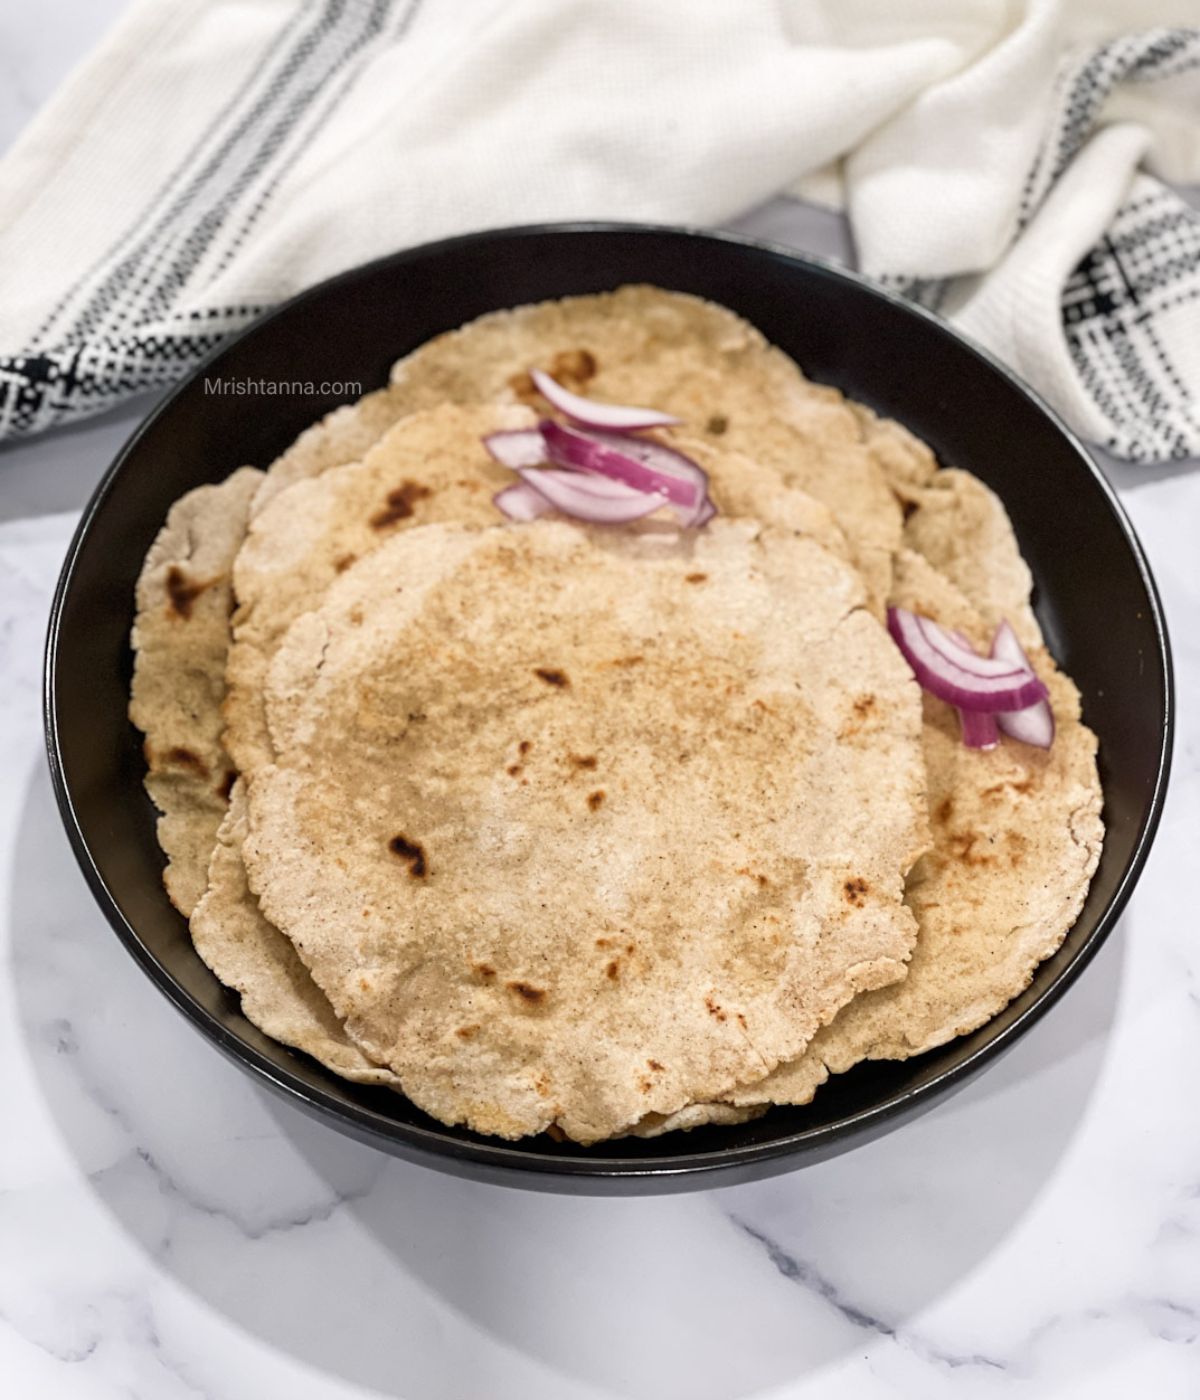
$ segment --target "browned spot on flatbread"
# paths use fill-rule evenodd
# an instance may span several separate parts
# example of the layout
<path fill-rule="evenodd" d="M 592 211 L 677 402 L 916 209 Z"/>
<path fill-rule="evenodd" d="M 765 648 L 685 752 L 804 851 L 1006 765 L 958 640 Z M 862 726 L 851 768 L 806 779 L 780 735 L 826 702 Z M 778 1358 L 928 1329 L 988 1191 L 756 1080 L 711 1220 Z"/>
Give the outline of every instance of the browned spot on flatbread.
<path fill-rule="evenodd" d="M 720 1022 L 724 1022 L 728 1019 L 726 1013 L 710 994 L 705 996 L 705 1006 L 710 1015 Z"/>
<path fill-rule="evenodd" d="M 597 371 L 597 362 L 593 354 L 585 348 L 558 352 L 551 363 L 549 373 L 561 383 L 570 383 L 574 387 L 584 384 L 593 377 Z"/>
<path fill-rule="evenodd" d="M 484 962 L 470 962 L 470 967 L 482 980 L 489 981 L 493 979 L 496 975 L 496 969 L 490 963 Z"/>
<path fill-rule="evenodd" d="M 508 384 L 517 398 L 523 402 L 528 403 L 538 401 L 540 397 L 531 376 L 528 372 L 520 372 L 510 377 Z"/>
<path fill-rule="evenodd" d="M 863 908 L 869 889 L 867 882 L 860 877 L 854 877 L 844 882 L 843 893 L 846 901 L 856 908 Z"/>
<path fill-rule="evenodd" d="M 665 1072 L 665 1067 L 655 1059 L 651 1058 L 647 1060 L 647 1067 L 656 1072 Z"/>
<path fill-rule="evenodd" d="M 209 774 L 208 766 L 202 758 L 191 750 L 182 746 L 176 746 L 166 751 L 160 756 L 164 765 L 187 769 L 195 773 L 202 778 L 207 778 Z"/>
<path fill-rule="evenodd" d="M 578 391 L 596 374 L 598 366 L 594 355 L 586 349 L 579 348 L 557 352 L 544 368 L 546 372 L 561 385 L 569 390 Z M 510 377 L 508 384 L 517 398 L 527 404 L 539 405 L 545 403 L 536 388 L 530 372 L 520 372 Z"/>
<path fill-rule="evenodd" d="M 965 865 L 972 867 L 994 865 L 996 861 L 994 856 L 985 850 L 976 850 L 977 845 L 987 840 L 977 832 L 967 831 L 953 834 L 949 840 L 949 848 L 953 857 Z"/>
<path fill-rule="evenodd" d="M 415 879 L 423 879 L 427 874 L 427 863 L 425 853 L 421 845 L 402 834 L 398 834 L 389 841 L 389 849 L 408 864 L 410 875 Z"/>
<path fill-rule="evenodd" d="M 606 976 L 611 980 L 615 981 L 619 979 L 620 965 L 620 959 L 613 959 L 607 965 L 605 969 Z"/>
<path fill-rule="evenodd" d="M 534 667 L 534 674 L 547 684 L 557 688 L 568 688 L 570 683 L 569 679 L 565 673 L 559 669 Z"/>
<path fill-rule="evenodd" d="M 567 758 L 568 762 L 574 767 L 578 769 L 591 771 L 596 769 L 598 760 L 596 755 L 580 755 L 572 753 L 568 753 Z"/>
<path fill-rule="evenodd" d="M 946 795 L 933 812 L 934 820 L 939 824 L 944 825 L 951 820 L 954 810 L 954 803 L 952 795 Z"/>
<path fill-rule="evenodd" d="M 537 1005 L 544 1001 L 547 994 L 545 990 L 523 980 L 507 981 L 506 986 L 524 1001 L 532 1005 Z"/>
<path fill-rule="evenodd" d="M 1026 778 L 1021 780 L 1009 781 L 1002 781 L 982 790 L 981 796 L 988 797 L 999 796 L 1011 791 L 1020 795 L 1026 795 L 1033 789 L 1033 778 Z"/>
<path fill-rule="evenodd" d="M 845 739 L 853 737 L 864 729 L 873 717 L 877 707 L 876 697 L 872 694 L 862 694 L 855 697 L 851 705 L 851 713 L 839 732 L 839 739 Z"/>
<path fill-rule="evenodd" d="M 385 506 L 371 516 L 370 523 L 376 529 L 382 529 L 414 514 L 415 503 L 432 495 L 430 488 L 420 483 L 410 480 L 406 480 L 387 494 Z"/>
<path fill-rule="evenodd" d="M 191 616 L 195 600 L 217 580 L 204 581 L 191 579 L 180 566 L 173 564 L 167 570 L 165 585 L 168 598 L 168 612 L 187 621 Z"/>
<path fill-rule="evenodd" d="M 347 553 L 338 557 L 334 562 L 335 573 L 342 574 L 347 569 L 356 562 L 357 556 L 353 553 Z"/>
<path fill-rule="evenodd" d="M 736 869 L 735 873 L 754 880 L 761 887 L 766 887 L 769 883 L 768 877 L 747 867 L 741 867 Z"/>
<path fill-rule="evenodd" d="M 478 1032 L 481 1027 L 477 1023 L 463 1026 L 456 1029 L 455 1033 L 458 1038 L 465 1040 L 471 1040 Z"/>
<path fill-rule="evenodd" d="M 716 436 L 723 435 L 727 430 L 729 425 L 728 418 L 722 414 L 715 414 L 710 416 L 706 423 L 705 429 L 708 434 Z"/>
<path fill-rule="evenodd" d="M 588 794 L 587 803 L 589 810 L 594 811 L 598 810 L 605 800 L 606 795 L 604 790 L 598 789 Z"/>
<path fill-rule="evenodd" d="M 1007 848 L 1010 865 L 1015 868 L 1021 864 L 1027 853 L 1029 845 L 1028 839 L 1018 831 L 1010 830 L 1005 832 L 1004 840 Z"/>
<path fill-rule="evenodd" d="M 693 572 L 685 575 L 685 581 L 694 584 L 702 583 L 708 579 L 708 574 L 704 572 Z"/>

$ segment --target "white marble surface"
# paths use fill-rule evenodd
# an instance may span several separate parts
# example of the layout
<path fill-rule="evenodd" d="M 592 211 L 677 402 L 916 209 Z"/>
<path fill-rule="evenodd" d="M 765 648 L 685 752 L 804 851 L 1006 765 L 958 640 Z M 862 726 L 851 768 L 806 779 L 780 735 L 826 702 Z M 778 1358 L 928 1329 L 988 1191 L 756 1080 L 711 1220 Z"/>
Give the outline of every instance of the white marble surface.
<path fill-rule="evenodd" d="M 1113 470 L 1160 578 L 1175 641 L 1181 704 L 1173 788 L 1155 852 L 1120 928 L 1075 989 L 1008 1057 L 950 1101 L 883 1141 L 769 1183 L 685 1197 L 627 1201 L 574 1200 L 477 1187 L 387 1159 L 307 1120 L 253 1086 L 194 1033 L 133 965 L 94 908 L 58 825 L 45 768 L 37 703 L 47 602 L 78 507 L 138 414 L 131 413 L 0 455 L 0 1044 L 0 1395 L 18 1400 L 275 1400 L 388 1396 L 420 1400 L 992 1400 L 1124 1400 L 1132 1391 L 1167 1400 L 1200 1395 L 1200 945 L 1194 873 L 1200 822 L 1200 571 L 1194 561 L 1200 470 Z M 0 82 L 0 146 L 119 5 L 115 0 L 0 7 Z M 841 235 L 827 219 L 773 209 L 754 224 L 828 251 Z"/>

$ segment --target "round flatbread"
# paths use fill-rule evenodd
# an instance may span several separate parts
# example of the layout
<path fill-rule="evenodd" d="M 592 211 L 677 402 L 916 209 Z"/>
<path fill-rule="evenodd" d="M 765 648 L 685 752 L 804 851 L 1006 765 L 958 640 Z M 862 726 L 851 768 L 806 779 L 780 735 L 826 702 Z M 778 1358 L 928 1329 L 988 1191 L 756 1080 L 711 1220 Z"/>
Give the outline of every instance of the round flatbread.
<path fill-rule="evenodd" d="M 136 588 L 136 614 L 131 636 L 134 664 L 129 717 L 145 735 L 146 789 L 159 811 L 157 839 L 168 859 L 163 878 L 170 899 L 185 916 L 190 914 L 205 888 L 208 864 L 235 773 L 221 740 L 221 716 L 232 597 L 231 574 L 233 559 L 244 537 L 250 504 L 264 474 L 251 468 L 241 468 L 220 484 L 200 487 L 180 498 L 172 507 L 145 560 Z"/>
<path fill-rule="evenodd" d="M 915 926 L 901 899 L 904 875 L 925 842 L 918 689 L 865 602 L 857 575 L 813 540 L 744 521 L 718 520 L 701 533 L 587 531 L 557 521 L 476 533 L 434 524 L 397 537 L 335 581 L 321 607 L 294 622 L 272 664 L 267 705 L 277 762 L 255 775 L 244 856 L 265 915 L 287 935 L 367 1057 L 394 1070 L 411 1100 L 438 1118 L 510 1138 L 552 1127 L 588 1143 L 757 1078 L 797 1051 L 854 994 L 902 976 Z M 850 723 L 859 724 L 854 744 L 838 742 Z"/>
<path fill-rule="evenodd" d="M 528 426 L 534 418 L 524 407 L 463 407 L 446 405 L 402 419 L 363 460 L 300 482 L 272 499 L 256 518 L 237 563 L 242 605 L 228 669 L 230 684 L 225 706 L 231 744 L 248 776 L 275 758 L 267 723 L 264 688 L 269 663 L 292 620 L 319 605 L 330 583 L 400 532 L 437 519 L 505 527 L 491 500 L 492 493 L 513 479 L 491 459 L 480 441 L 485 433 Z M 265 1032 L 314 1056 L 336 1072 L 373 1083 L 383 1073 L 351 1045 L 327 1000 L 281 933 L 264 917 L 248 887 L 241 856 L 245 820 L 232 810 L 212 858 L 207 893 L 193 920 L 193 936 L 204 959 L 220 979 L 243 993 L 243 1013 Z M 725 514 L 771 515 L 784 528 L 804 534 L 844 558 L 847 546 L 827 509 L 803 493 L 780 487 L 777 477 L 740 455 L 701 440 L 682 444 L 709 473 L 714 497 Z M 689 1126 L 701 1116 L 693 1111 L 677 1119 L 655 1115 L 656 1132 Z M 651 521 L 638 529 L 661 529 Z M 735 1121 L 729 1109 L 721 1121 Z"/>
<path fill-rule="evenodd" d="M 1078 691 L 1040 646 L 1031 652 L 1031 662 L 1049 688 L 1058 731 L 1052 749 L 1043 751 L 1007 738 L 990 753 L 964 747 L 954 709 L 926 694 L 922 738 L 928 780 L 933 844 L 909 875 L 905 900 L 918 921 L 918 938 L 905 981 L 856 999 L 816 1036 L 802 1057 L 731 1097 L 739 1103 L 807 1103 L 829 1074 L 842 1072 L 864 1059 L 906 1059 L 980 1027 L 1028 986 L 1038 965 L 1057 950 L 1077 917 L 1099 858 L 1103 836 L 1096 738 L 1081 722 Z M 923 557 L 906 551 L 897 560 L 895 602 L 964 632 L 978 648 L 986 647 L 992 630 L 960 592 Z"/>

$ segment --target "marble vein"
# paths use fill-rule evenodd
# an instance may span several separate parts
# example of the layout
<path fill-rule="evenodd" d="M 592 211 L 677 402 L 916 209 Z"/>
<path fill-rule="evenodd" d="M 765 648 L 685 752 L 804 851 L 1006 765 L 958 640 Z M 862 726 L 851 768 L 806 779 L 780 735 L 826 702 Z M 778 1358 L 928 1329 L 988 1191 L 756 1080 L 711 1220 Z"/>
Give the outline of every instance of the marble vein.
<path fill-rule="evenodd" d="M 774 1268 L 787 1280 L 815 1293 L 852 1326 L 911 1349 L 922 1359 L 950 1368 L 976 1367 L 1001 1371 L 1006 1369 L 1007 1362 L 989 1356 L 977 1355 L 959 1355 L 939 1350 L 910 1330 L 870 1312 L 847 1299 L 839 1288 L 812 1263 L 797 1258 L 763 1232 L 735 1214 L 727 1212 L 730 1222 L 763 1249 Z"/>

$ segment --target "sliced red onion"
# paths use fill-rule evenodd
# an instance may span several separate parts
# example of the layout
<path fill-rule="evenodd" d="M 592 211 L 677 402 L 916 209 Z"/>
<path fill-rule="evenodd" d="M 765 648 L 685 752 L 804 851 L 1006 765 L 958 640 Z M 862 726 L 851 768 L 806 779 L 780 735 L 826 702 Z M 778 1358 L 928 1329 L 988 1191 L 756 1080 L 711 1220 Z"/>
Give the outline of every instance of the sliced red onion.
<path fill-rule="evenodd" d="M 1050 749 L 1055 735 L 1055 721 L 1047 698 L 1043 698 L 1018 711 L 996 715 L 996 723 L 1005 734 L 1036 747 Z M 1008 620 L 1002 620 L 996 630 L 991 649 L 992 656 L 1005 663 L 1022 665 L 1030 669 L 1028 658 Z"/>
<path fill-rule="evenodd" d="M 1045 686 L 1029 668 L 990 658 L 971 655 L 936 623 L 902 608 L 888 608 L 888 630 L 912 668 L 919 683 L 932 693 L 963 710 L 990 713 L 1023 709 L 1046 696 Z"/>
<path fill-rule="evenodd" d="M 957 708 L 963 742 L 966 747 L 987 751 L 997 747 L 1000 737 L 999 729 L 994 715 L 983 712 L 969 712 Z M 958 644 L 972 657 L 979 655 L 967 636 L 957 629 L 947 629 L 947 636 Z"/>
<path fill-rule="evenodd" d="M 695 527 L 710 518 L 714 511 L 708 499 L 708 477 L 699 465 L 679 452 L 651 440 L 565 427 L 550 420 L 543 420 L 540 427 L 550 460 L 565 468 L 595 473 L 618 481 L 670 504 L 682 525 Z"/>
<path fill-rule="evenodd" d="M 487 451 L 500 464 L 514 471 L 543 464 L 547 459 L 545 442 L 539 428 L 498 431 L 485 436 L 482 440 Z"/>
<path fill-rule="evenodd" d="M 663 507 L 665 503 L 661 496 L 650 495 L 604 476 L 563 469 L 523 469 L 519 472 L 523 483 L 540 495 L 554 508 L 577 519 L 592 523 L 615 524 L 637 520 Z"/>
<path fill-rule="evenodd" d="M 957 711 L 961 724 L 962 743 L 969 748 L 988 751 L 997 747 L 1001 736 L 996 715 L 983 712 L 973 712 L 961 709 Z"/>
<path fill-rule="evenodd" d="M 595 402 L 567 390 L 548 374 L 538 369 L 533 369 L 530 376 L 539 392 L 549 403 L 576 422 L 588 428 L 603 429 L 619 432 L 678 424 L 683 420 L 675 416 L 652 409 Z"/>
<path fill-rule="evenodd" d="M 493 496 L 493 502 L 507 517 L 515 521 L 525 523 L 536 519 L 553 509 L 551 503 L 540 493 L 524 481 L 519 481 L 501 490 Z"/>

